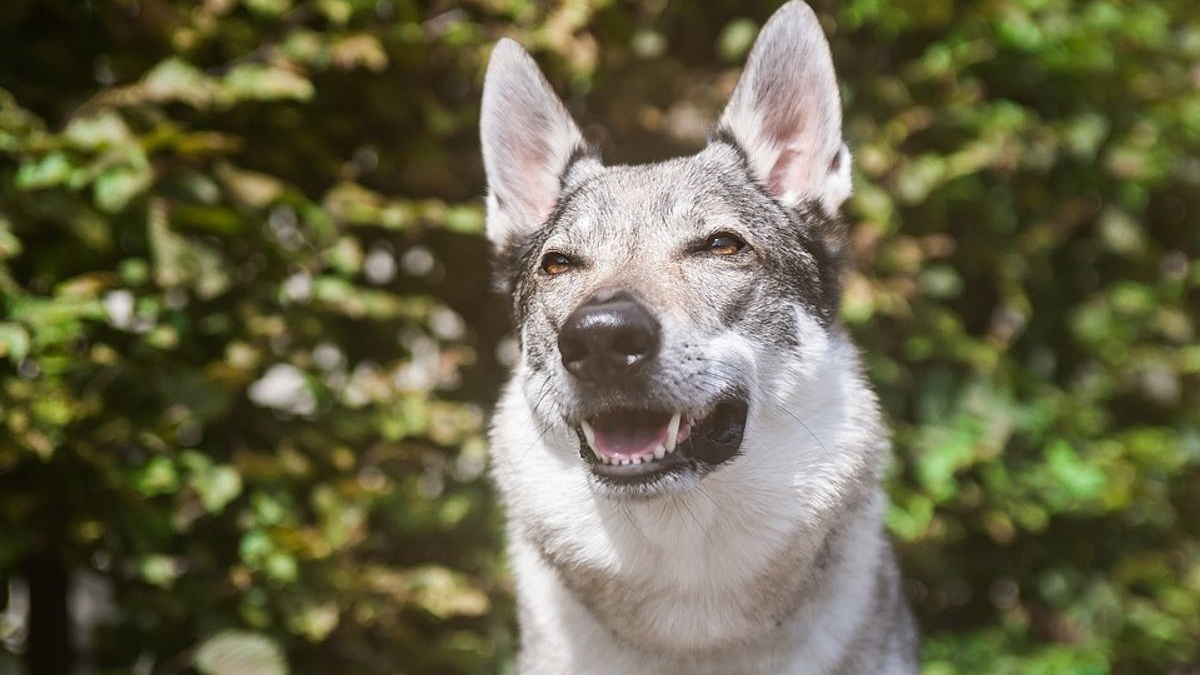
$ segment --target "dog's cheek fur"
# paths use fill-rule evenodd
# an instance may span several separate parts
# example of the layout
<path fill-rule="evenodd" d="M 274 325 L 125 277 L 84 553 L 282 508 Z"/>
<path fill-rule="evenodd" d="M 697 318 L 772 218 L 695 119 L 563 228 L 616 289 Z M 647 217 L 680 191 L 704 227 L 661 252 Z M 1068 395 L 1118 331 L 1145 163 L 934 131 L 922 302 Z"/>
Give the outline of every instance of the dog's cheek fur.
<path fill-rule="evenodd" d="M 808 226 L 791 223 L 798 230 L 769 238 L 763 258 L 765 273 L 752 277 L 744 284 L 730 289 L 720 310 L 722 324 L 728 329 L 760 336 L 774 349 L 793 350 L 802 347 L 805 339 L 812 332 L 799 325 L 798 316 L 802 313 L 812 317 L 820 328 L 827 331 L 834 327 L 838 319 L 842 265 L 826 244 L 802 229 Z"/>
<path fill-rule="evenodd" d="M 511 312 L 515 325 L 522 328 L 517 334 L 524 361 L 532 370 L 539 371 L 546 369 L 555 350 L 550 341 L 537 337 L 554 336 L 557 332 L 553 326 L 539 325 L 549 322 L 550 318 L 538 315 L 537 294 L 539 257 L 546 240 L 552 231 L 556 216 L 552 216 L 549 223 L 527 235 L 517 238 L 495 251 L 493 258 L 493 274 L 497 290 L 508 293 L 512 299 Z"/>
<path fill-rule="evenodd" d="M 791 291 L 791 296 L 802 300 L 806 308 L 815 314 L 826 328 L 836 322 L 840 305 L 842 276 L 845 264 L 844 227 L 837 217 L 829 215 L 817 201 L 811 201 L 790 212 L 791 227 L 779 230 L 784 237 L 793 237 L 792 242 L 784 243 L 780 251 L 803 250 L 810 256 L 809 260 L 792 256 L 781 256 L 774 262 L 778 269 L 782 284 Z"/>

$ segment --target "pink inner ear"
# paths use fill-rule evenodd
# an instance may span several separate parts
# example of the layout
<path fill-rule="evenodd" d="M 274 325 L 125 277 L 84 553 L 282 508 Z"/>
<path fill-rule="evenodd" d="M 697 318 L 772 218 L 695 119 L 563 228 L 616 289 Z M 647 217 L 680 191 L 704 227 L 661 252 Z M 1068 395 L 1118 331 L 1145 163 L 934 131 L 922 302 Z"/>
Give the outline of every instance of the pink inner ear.
<path fill-rule="evenodd" d="M 811 173 L 812 162 L 809 158 L 810 154 L 795 146 L 785 146 L 780 152 L 770 172 L 767 182 L 767 187 L 777 199 L 802 192 L 812 187 L 813 177 Z"/>
<path fill-rule="evenodd" d="M 557 195 L 557 177 L 553 175 L 550 166 L 552 159 L 550 150 L 539 143 L 533 143 L 522 147 L 515 165 L 514 177 L 521 187 L 516 197 L 521 203 L 524 216 L 530 220 L 530 227 L 539 224 L 549 216 L 554 207 Z"/>

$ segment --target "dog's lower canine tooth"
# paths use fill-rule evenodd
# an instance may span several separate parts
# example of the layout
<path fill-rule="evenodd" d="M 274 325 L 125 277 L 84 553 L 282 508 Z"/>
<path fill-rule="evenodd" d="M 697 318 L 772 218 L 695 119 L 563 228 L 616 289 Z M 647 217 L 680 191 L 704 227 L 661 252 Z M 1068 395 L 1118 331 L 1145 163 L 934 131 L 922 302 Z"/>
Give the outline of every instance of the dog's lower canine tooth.
<path fill-rule="evenodd" d="M 668 452 L 675 450 L 677 441 L 678 433 L 681 421 L 681 412 L 675 412 L 672 417 L 667 428 L 667 436 L 665 448 Z M 661 457 L 660 454 L 655 456 Z"/>
<path fill-rule="evenodd" d="M 661 459 L 666 455 L 667 450 L 664 446 L 660 444 L 655 448 L 654 455 L 655 459 Z"/>

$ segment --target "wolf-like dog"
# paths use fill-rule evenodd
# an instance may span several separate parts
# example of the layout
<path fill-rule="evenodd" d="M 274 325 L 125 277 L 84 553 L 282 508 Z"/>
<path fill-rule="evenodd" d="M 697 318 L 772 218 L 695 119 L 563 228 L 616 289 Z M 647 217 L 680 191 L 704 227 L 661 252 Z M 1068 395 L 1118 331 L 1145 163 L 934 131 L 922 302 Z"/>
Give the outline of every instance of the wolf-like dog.
<path fill-rule="evenodd" d="M 876 397 L 865 380 L 855 348 L 837 316 L 848 235 L 838 213 L 851 190 L 850 155 L 842 137 L 840 95 L 828 44 L 812 9 L 792 0 L 766 23 L 707 146 L 694 155 L 647 165 L 606 167 L 592 150 L 530 56 L 510 39 L 495 45 L 485 77 L 480 134 L 489 189 L 486 230 L 496 252 L 498 279 L 512 296 L 521 356 L 498 406 L 491 430 L 492 474 L 507 512 L 521 628 L 518 671 L 523 675 L 915 674 L 917 639 L 893 553 L 882 524 L 886 500 L 879 481 L 890 445 Z"/>

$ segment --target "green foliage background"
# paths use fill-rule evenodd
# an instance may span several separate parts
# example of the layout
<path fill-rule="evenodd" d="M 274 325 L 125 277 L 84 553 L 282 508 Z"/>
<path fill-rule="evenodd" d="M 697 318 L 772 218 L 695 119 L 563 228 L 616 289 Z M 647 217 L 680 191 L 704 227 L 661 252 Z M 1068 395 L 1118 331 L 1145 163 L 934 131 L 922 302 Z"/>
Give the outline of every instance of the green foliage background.
<path fill-rule="evenodd" d="M 504 371 L 505 300 L 489 294 L 476 129 L 481 74 L 491 43 L 509 34 L 533 51 L 610 161 L 639 162 L 699 148 L 772 1 L 471 0 L 463 3 L 399 0 L 9 0 L 0 14 L 0 546 L 0 592 L 27 562 L 49 554 L 110 583 L 117 611 L 93 631 L 96 673 L 275 672 L 277 644 L 295 674 L 507 673 L 515 636 L 497 510 L 486 482 L 482 428 Z M 894 425 L 897 449 L 889 524 L 903 551 L 910 594 L 926 632 L 925 673 L 1200 673 L 1200 37 L 1200 5 L 1193 0 L 933 0 L 918 3 L 848 0 L 816 3 L 835 47 L 856 164 L 856 194 L 846 211 L 855 235 L 844 310 Z M 0 672 L 11 672 L 21 646 L 13 623 L 0 619 Z M 222 641 L 246 642 L 222 661 Z"/>

